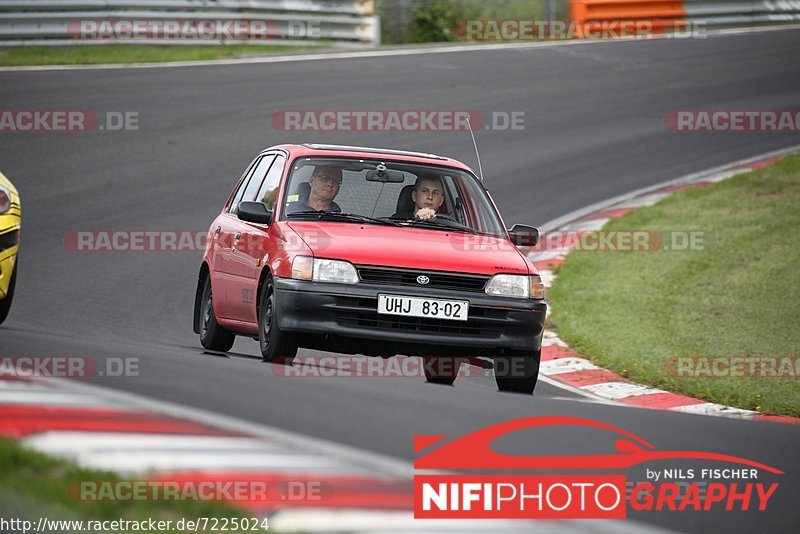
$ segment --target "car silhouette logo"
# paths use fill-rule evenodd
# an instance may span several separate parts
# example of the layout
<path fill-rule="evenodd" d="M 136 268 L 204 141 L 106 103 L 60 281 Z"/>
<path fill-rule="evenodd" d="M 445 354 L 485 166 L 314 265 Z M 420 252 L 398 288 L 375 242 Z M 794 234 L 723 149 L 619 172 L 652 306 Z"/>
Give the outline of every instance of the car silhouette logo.
<path fill-rule="evenodd" d="M 426 285 L 428 284 L 430 280 L 429 277 L 428 277 L 424 275 L 421 275 L 416 278 L 416 279 L 418 283 L 422 285 Z"/>
<path fill-rule="evenodd" d="M 762 469 L 775 474 L 784 474 L 782 470 L 754 461 L 729 455 L 700 451 L 660 451 L 643 439 L 620 428 L 607 424 L 587 419 L 563 416 L 541 416 L 512 420 L 487 427 L 458 438 L 443 445 L 433 446 L 446 440 L 446 435 L 415 436 L 414 443 L 415 452 L 427 451 L 415 459 L 413 468 L 422 470 L 533 469 L 603 469 L 628 468 L 646 462 L 671 459 L 690 459 L 728 462 Z M 612 431 L 620 435 L 615 444 L 617 452 L 608 454 L 565 456 L 520 456 L 504 454 L 493 450 L 490 445 L 496 439 L 506 434 L 524 429 L 555 426 L 593 427 Z"/>

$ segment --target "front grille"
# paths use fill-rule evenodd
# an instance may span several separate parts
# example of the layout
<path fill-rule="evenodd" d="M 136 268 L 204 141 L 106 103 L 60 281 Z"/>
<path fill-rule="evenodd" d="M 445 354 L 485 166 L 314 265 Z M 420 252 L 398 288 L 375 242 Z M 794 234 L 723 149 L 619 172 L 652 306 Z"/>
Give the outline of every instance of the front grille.
<path fill-rule="evenodd" d="M 357 269 L 362 282 L 366 283 L 382 285 L 409 286 L 462 291 L 483 292 L 489 277 L 482 275 L 454 274 L 432 271 L 387 268 L 366 266 L 359 266 Z M 416 280 L 420 276 L 426 276 L 429 280 L 428 284 L 421 284 Z"/>
<path fill-rule="evenodd" d="M 485 338 L 499 337 L 502 325 L 507 318 L 507 311 L 488 308 L 470 307 L 468 321 L 458 321 L 377 314 L 377 299 L 370 298 L 340 297 L 335 300 L 339 316 L 337 320 L 339 325 L 374 330 L 397 332 L 437 333 L 467 336 L 480 336 Z"/>
<path fill-rule="evenodd" d="M 1 252 L 15 246 L 19 243 L 19 231 L 17 230 L 0 235 L 0 252 Z"/>

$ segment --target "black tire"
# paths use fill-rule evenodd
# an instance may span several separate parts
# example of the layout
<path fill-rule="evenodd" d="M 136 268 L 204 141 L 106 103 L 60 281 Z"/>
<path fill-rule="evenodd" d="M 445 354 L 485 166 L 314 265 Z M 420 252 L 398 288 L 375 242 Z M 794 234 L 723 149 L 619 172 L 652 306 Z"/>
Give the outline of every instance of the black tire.
<path fill-rule="evenodd" d="M 533 393 L 538 379 L 538 374 L 541 358 L 541 350 L 533 352 L 517 352 L 494 357 L 494 374 L 499 391 L 525 394 L 529 395 Z"/>
<path fill-rule="evenodd" d="M 6 297 L 2 300 L 0 300 L 0 324 L 2 324 L 8 316 L 13 300 L 16 282 L 16 279 L 18 260 L 13 270 Z"/>
<path fill-rule="evenodd" d="M 462 359 L 457 357 L 435 356 L 423 357 L 423 368 L 427 383 L 446 385 L 452 385 L 457 377 L 462 363 Z"/>
<path fill-rule="evenodd" d="M 206 279 L 201 302 L 200 313 L 200 340 L 203 347 L 210 350 L 225 352 L 229 351 L 233 346 L 235 339 L 235 334 L 226 330 L 218 324 L 213 307 L 213 297 L 212 293 L 210 275 Z"/>
<path fill-rule="evenodd" d="M 298 348 L 297 336 L 288 332 L 284 332 L 278 329 L 278 321 L 276 299 L 272 278 L 268 277 L 264 282 L 260 297 L 259 316 L 259 345 L 263 361 L 268 362 L 279 362 L 289 365 L 296 356 Z"/>

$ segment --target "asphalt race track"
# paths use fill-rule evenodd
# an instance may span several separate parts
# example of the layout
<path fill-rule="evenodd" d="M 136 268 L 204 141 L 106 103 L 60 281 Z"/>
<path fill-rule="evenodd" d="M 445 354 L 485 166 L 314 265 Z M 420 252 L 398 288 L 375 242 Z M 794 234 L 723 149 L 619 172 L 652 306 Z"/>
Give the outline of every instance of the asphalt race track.
<path fill-rule="evenodd" d="M 614 424 L 650 441 L 660 449 L 711 451 L 744 457 L 775 466 L 786 472 L 767 512 L 629 512 L 635 520 L 685 531 L 769 532 L 794 531 L 800 520 L 796 497 L 800 492 L 799 426 L 605 406 L 540 381 L 534 398 L 498 393 L 490 376 L 456 382 L 456 388 L 427 385 L 423 379 L 341 378 L 285 379 L 261 361 L 255 341 L 240 338 L 229 355 L 204 354 L 190 324 L 200 252 L 72 252 L 65 247 L 64 235 L 73 230 L 206 230 L 246 165 L 260 148 L 284 142 L 323 142 L 421 150 L 455 157 L 477 167 L 471 141 L 463 132 L 389 132 L 367 133 L 284 132 L 273 130 L 269 119 L 275 111 L 297 109 L 461 109 L 526 113 L 524 131 L 477 131 L 485 178 L 507 224 L 541 224 L 583 206 L 685 174 L 800 143 L 798 133 L 675 133 L 664 127 L 664 114 L 679 109 L 800 109 L 800 30 L 783 30 L 691 40 L 662 40 L 263 64 L 145 69 L 0 72 L 0 109 L 77 109 L 139 112 L 139 131 L 74 133 L 0 133 L 0 168 L 19 188 L 24 209 L 20 274 L 12 313 L 0 332 L 0 355 L 78 355 L 139 358 L 140 377 L 95 379 L 104 385 L 230 415 L 406 459 L 413 459 L 412 436 L 422 434 L 460 435 L 500 421 L 535 415 L 567 415 L 591 418 Z M 522 435 L 502 443 L 509 451 L 543 454 L 596 453 L 579 434 L 565 430 L 535 441 Z"/>

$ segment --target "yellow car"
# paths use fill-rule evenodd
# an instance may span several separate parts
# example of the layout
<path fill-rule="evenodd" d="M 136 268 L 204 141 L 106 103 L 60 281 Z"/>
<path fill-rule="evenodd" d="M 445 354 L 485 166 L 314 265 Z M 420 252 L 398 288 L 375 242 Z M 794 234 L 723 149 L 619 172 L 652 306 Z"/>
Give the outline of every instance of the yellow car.
<path fill-rule="evenodd" d="M 9 313 L 13 298 L 16 279 L 16 268 L 19 245 L 19 237 L 21 225 L 21 207 L 18 192 L 7 178 L 0 171 L 0 325 L 4 322 Z"/>

